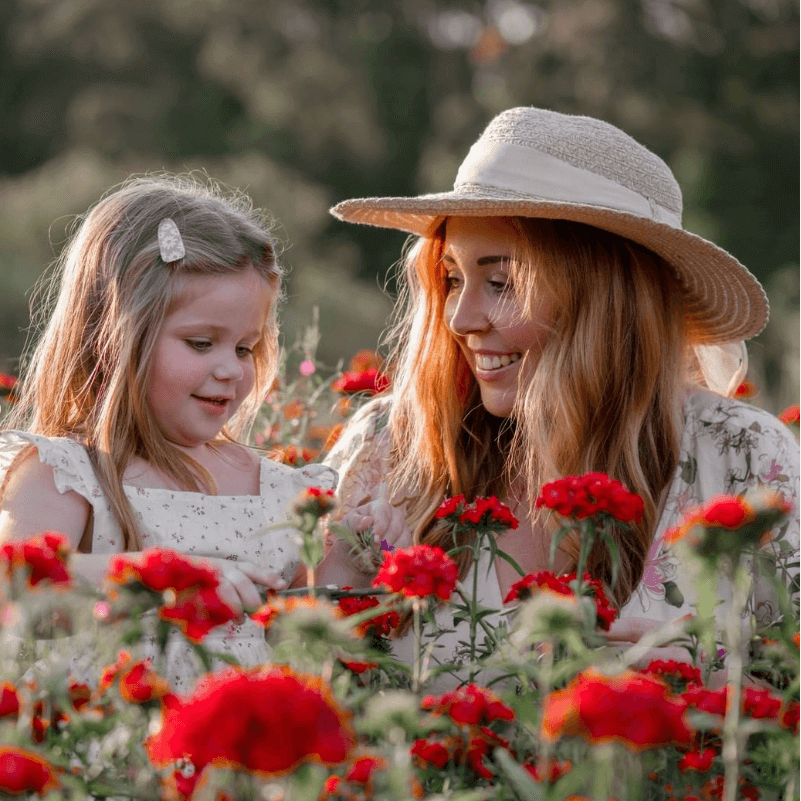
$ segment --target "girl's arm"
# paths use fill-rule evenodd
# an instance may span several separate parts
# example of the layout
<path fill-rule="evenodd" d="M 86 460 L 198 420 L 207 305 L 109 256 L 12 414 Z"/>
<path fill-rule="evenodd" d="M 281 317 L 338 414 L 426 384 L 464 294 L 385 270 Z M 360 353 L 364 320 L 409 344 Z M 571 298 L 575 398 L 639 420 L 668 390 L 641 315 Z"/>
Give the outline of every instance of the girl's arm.
<path fill-rule="evenodd" d="M 73 551 L 77 550 L 89 520 L 91 506 L 88 500 L 72 489 L 62 493 L 56 488 L 53 468 L 39 461 L 33 450 L 30 455 L 17 464 L 7 478 L 0 511 L 0 544 L 11 539 L 25 539 L 47 531 L 57 532 L 66 536 Z M 274 589 L 283 589 L 287 584 L 277 575 L 247 561 L 234 561 L 211 557 L 199 557 L 218 571 L 221 577 L 220 596 L 239 613 L 257 608 L 261 603 L 259 586 Z M 70 571 L 97 587 L 103 583 L 113 553 L 96 554 L 74 552 L 70 559 Z M 126 554 L 134 559 L 138 556 L 138 551 Z"/>

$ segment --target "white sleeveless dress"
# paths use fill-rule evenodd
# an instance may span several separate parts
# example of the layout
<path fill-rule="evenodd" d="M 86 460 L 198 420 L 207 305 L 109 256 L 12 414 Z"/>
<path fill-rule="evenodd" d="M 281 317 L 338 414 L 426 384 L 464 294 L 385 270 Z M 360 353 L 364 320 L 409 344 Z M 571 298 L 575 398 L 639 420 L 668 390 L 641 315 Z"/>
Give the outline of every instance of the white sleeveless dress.
<path fill-rule="evenodd" d="M 293 499 L 308 486 L 334 488 L 337 482 L 337 472 L 323 465 L 310 465 L 297 469 L 263 458 L 260 464 L 260 495 L 211 495 L 195 492 L 123 486 L 139 524 L 144 548 L 165 547 L 196 557 L 206 556 L 250 561 L 291 581 L 299 564 L 299 546 L 292 537 L 294 530 L 290 525 L 285 525 Z M 72 489 L 90 502 L 94 513 L 92 553 L 117 553 L 123 551 L 122 535 L 84 447 L 69 438 L 50 438 L 19 431 L 0 432 L 0 480 L 23 448 L 30 444 L 36 447 L 41 461 L 53 467 L 56 487 L 62 493 Z M 271 656 L 262 629 L 247 618 L 242 625 L 231 624 L 212 630 L 203 643 L 211 651 L 232 656 L 242 665 L 251 666 L 268 662 Z M 164 674 L 178 693 L 190 691 L 202 670 L 198 657 L 179 634 L 170 638 Z M 139 650 L 142 657 L 155 655 L 155 638 L 151 635 L 145 637 Z M 81 673 L 81 664 L 74 664 L 75 673 Z M 222 660 L 215 660 L 215 668 L 222 666 Z"/>

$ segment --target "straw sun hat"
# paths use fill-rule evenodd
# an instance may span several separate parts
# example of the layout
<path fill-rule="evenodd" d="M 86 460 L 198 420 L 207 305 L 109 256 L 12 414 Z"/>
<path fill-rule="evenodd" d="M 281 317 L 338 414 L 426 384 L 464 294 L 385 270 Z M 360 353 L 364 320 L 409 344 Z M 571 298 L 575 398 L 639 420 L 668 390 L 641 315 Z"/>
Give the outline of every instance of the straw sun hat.
<path fill-rule="evenodd" d="M 560 219 L 585 223 L 628 238 L 658 254 L 673 267 L 685 291 L 687 312 L 697 331 L 698 343 L 711 344 L 733 343 L 756 335 L 762 330 L 768 318 L 768 303 L 761 285 L 748 270 L 726 251 L 682 228 L 682 197 L 680 188 L 665 162 L 618 128 L 594 118 L 568 115 L 542 109 L 524 107 L 507 110 L 493 119 L 470 150 L 457 173 L 453 191 L 412 197 L 365 198 L 342 201 L 330 211 L 341 220 L 406 231 L 421 236 L 430 235 L 446 216 L 520 216 Z"/>

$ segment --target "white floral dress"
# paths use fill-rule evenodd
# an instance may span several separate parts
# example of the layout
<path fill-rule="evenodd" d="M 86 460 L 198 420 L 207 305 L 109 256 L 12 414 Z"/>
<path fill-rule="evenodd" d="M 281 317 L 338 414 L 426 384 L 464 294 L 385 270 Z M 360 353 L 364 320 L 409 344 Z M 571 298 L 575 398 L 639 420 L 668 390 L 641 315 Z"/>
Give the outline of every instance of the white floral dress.
<path fill-rule="evenodd" d="M 166 547 L 197 557 L 206 556 L 249 561 L 282 576 L 287 582 L 291 581 L 299 564 L 299 546 L 291 536 L 294 531 L 286 522 L 292 500 L 305 488 L 313 485 L 329 489 L 336 485 L 336 473 L 329 467 L 317 464 L 295 469 L 263 458 L 260 463 L 260 495 L 209 495 L 201 493 L 124 485 L 124 490 L 139 524 L 143 548 Z M 79 443 L 67 438 L 49 438 L 18 431 L 0 432 L 0 481 L 20 451 L 31 443 L 36 447 L 41 461 L 53 467 L 56 488 L 63 493 L 71 489 L 90 501 L 93 513 L 92 553 L 115 553 L 123 551 L 121 531 L 97 478 L 86 451 Z M 269 661 L 270 654 L 261 628 L 246 618 L 243 624 L 223 626 L 213 630 L 203 642 L 210 651 L 228 654 L 244 665 L 251 666 Z M 195 655 L 179 636 L 174 636 L 168 646 L 165 674 L 178 692 L 190 690 L 200 672 L 200 665 Z M 142 656 L 152 655 L 154 646 L 152 636 L 143 643 Z"/>
<path fill-rule="evenodd" d="M 691 571 L 683 569 L 663 540 L 665 532 L 678 525 L 689 510 L 721 494 L 741 494 L 750 488 L 761 485 L 781 495 L 793 508 L 784 538 L 797 553 L 799 542 L 799 446 L 788 428 L 767 412 L 747 404 L 699 388 L 687 392 L 684 410 L 684 426 L 678 467 L 669 487 L 641 583 L 620 613 L 620 618 L 647 618 L 660 622 L 669 622 L 693 611 L 692 605 L 698 598 Z M 390 399 L 382 397 L 366 405 L 354 419 L 326 460 L 340 475 L 338 515 L 343 515 L 363 501 L 385 491 L 381 486 L 390 468 L 390 439 L 386 425 Z M 478 593 L 482 605 L 492 608 L 502 608 L 496 572 L 490 569 L 486 556 L 479 566 Z M 458 642 L 465 639 L 466 622 L 455 627 L 456 631 L 442 638 L 439 661 L 460 662 L 463 658 Z M 665 596 L 665 581 L 674 581 L 685 601 L 680 608 L 669 604 Z M 766 594 L 757 598 L 757 612 L 767 617 L 773 612 L 771 598 Z M 408 642 L 398 641 L 396 655 L 404 658 L 410 650 Z M 726 588 L 721 589 L 721 600 L 728 594 Z M 472 587 L 472 574 L 465 582 Z M 443 624 L 452 622 L 443 616 Z"/>

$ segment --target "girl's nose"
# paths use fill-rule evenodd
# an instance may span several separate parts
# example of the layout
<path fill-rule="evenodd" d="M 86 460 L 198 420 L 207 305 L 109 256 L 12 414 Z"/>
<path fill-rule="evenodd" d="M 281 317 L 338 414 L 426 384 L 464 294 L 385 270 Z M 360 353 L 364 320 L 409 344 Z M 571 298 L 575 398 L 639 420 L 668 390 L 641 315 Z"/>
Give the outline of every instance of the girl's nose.
<path fill-rule="evenodd" d="M 459 336 L 463 336 L 472 332 L 489 330 L 491 323 L 485 301 L 480 292 L 474 289 L 465 288 L 460 292 L 451 296 L 446 300 L 445 309 L 445 323 L 453 333 Z"/>
<path fill-rule="evenodd" d="M 215 365 L 213 372 L 214 377 L 219 380 L 235 381 L 241 379 L 244 375 L 244 371 L 242 361 L 236 353 L 221 353 L 220 358 Z"/>

